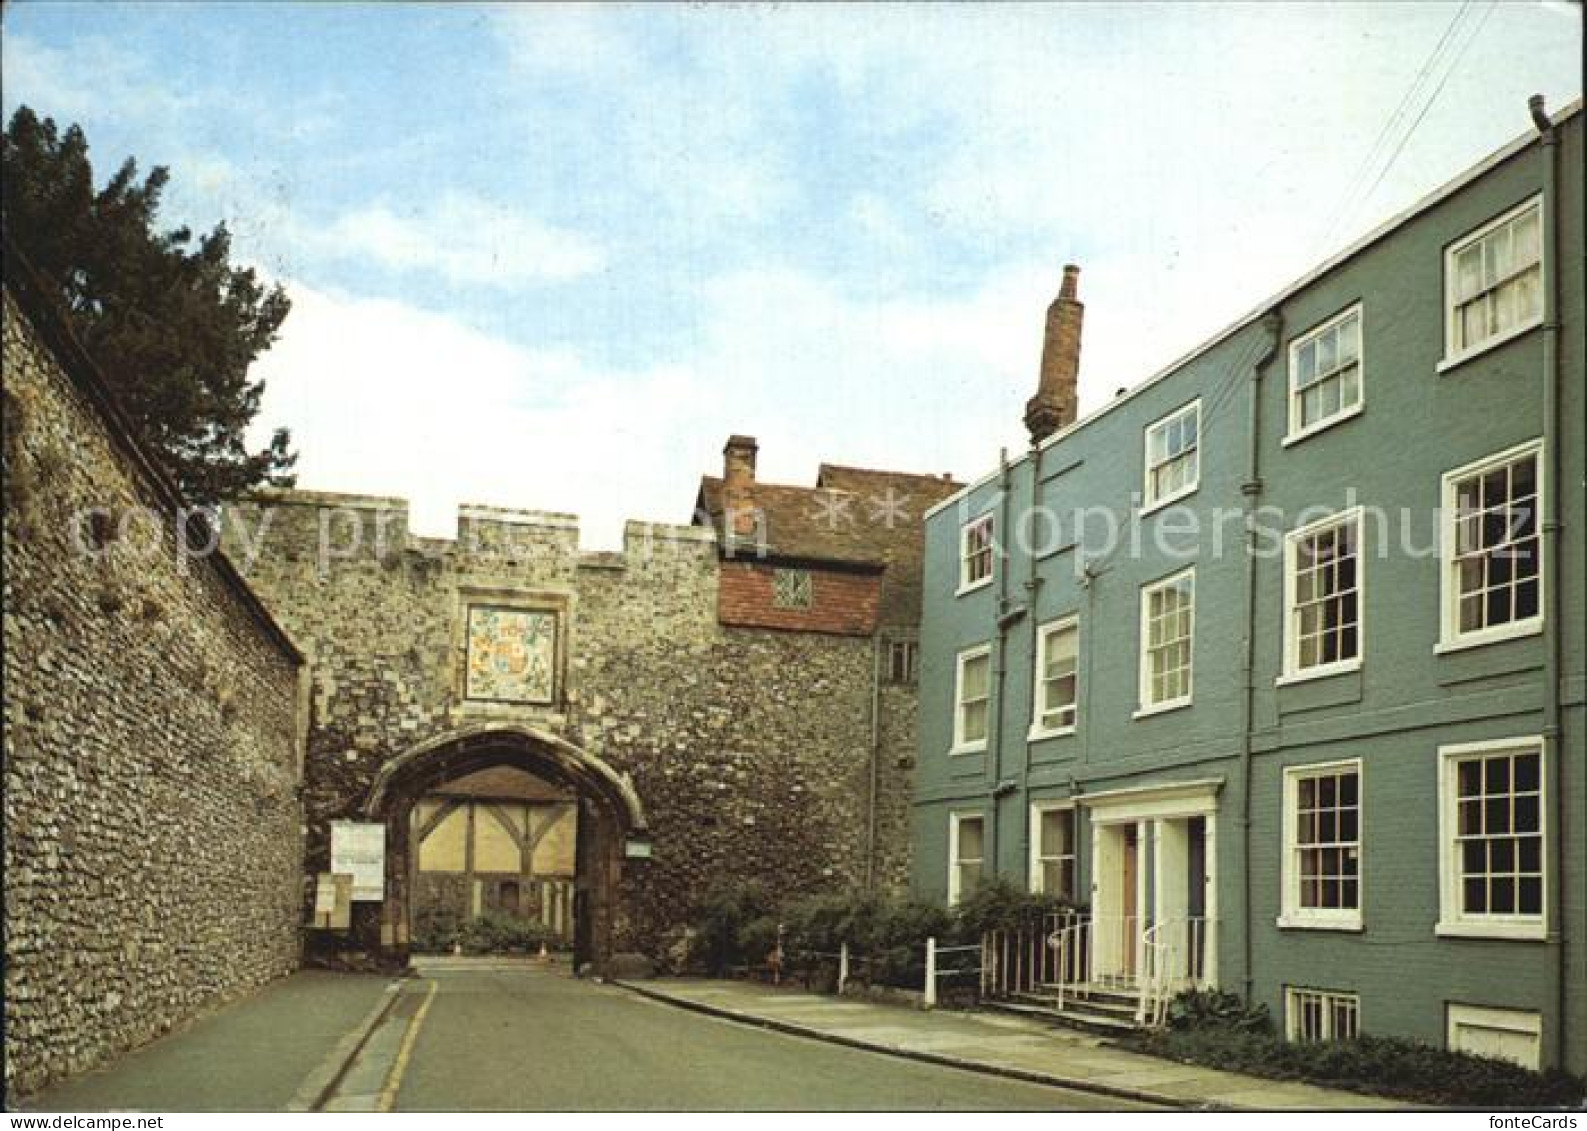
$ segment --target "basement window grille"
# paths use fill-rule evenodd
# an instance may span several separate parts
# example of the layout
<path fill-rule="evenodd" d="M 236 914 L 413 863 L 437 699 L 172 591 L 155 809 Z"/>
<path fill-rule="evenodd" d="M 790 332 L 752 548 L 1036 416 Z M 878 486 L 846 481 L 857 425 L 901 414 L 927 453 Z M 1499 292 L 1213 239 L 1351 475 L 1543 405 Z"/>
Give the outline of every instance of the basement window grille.
<path fill-rule="evenodd" d="M 1288 1040 L 1310 1042 L 1354 1039 L 1358 1034 L 1360 1005 L 1358 994 L 1333 991 L 1291 988 L 1287 992 L 1287 1032 Z"/>

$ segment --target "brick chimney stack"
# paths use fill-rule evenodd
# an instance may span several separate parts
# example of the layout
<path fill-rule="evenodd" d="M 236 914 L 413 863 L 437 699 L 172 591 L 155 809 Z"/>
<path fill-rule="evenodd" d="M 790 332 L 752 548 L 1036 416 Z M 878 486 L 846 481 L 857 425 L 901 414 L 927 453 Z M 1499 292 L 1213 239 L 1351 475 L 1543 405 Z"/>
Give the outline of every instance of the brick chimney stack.
<path fill-rule="evenodd" d="M 1024 419 L 1034 446 L 1074 421 L 1077 413 L 1077 385 L 1084 306 L 1077 298 L 1079 266 L 1065 265 L 1059 294 L 1048 308 L 1038 390 L 1035 396 L 1028 401 Z"/>
<path fill-rule="evenodd" d="M 722 500 L 724 518 L 729 525 L 729 532 L 734 535 L 753 535 L 756 528 L 756 514 L 753 501 L 758 445 L 754 437 L 733 434 L 724 448 L 723 491 Z"/>

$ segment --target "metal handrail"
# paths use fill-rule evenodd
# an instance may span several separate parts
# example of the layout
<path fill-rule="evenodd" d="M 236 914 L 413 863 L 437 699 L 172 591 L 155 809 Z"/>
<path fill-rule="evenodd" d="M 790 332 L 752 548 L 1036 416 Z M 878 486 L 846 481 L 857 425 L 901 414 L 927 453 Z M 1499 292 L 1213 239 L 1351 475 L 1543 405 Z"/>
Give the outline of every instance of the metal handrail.
<path fill-rule="evenodd" d="M 1183 986 L 1200 983 L 1205 975 L 1210 921 L 1201 916 L 1177 916 L 1146 923 L 1136 916 L 1101 916 L 1071 911 L 1048 915 L 1040 930 L 990 931 L 982 939 L 982 993 L 987 998 L 1005 997 L 1042 988 L 1056 994 L 1058 1009 L 1064 1009 L 1083 987 L 1094 982 L 1116 983 L 1133 989 L 1138 995 L 1136 1017 L 1138 1024 L 1160 1026 L 1166 1019 L 1168 1000 Z"/>
<path fill-rule="evenodd" d="M 1059 1011 L 1064 1008 L 1069 989 L 1074 980 L 1074 972 L 1071 968 L 1071 956 L 1076 955 L 1082 938 L 1089 933 L 1090 919 L 1070 923 L 1049 935 L 1047 944 L 1056 952 L 1058 967 L 1057 995 Z"/>
<path fill-rule="evenodd" d="M 1146 928 L 1141 934 L 1142 956 L 1144 969 L 1137 1009 L 1137 1023 L 1154 1027 L 1160 1023 L 1159 1016 L 1160 1007 L 1165 1007 L 1164 989 L 1170 964 L 1168 960 L 1171 953 L 1171 945 L 1160 940 L 1161 933 L 1176 920 L 1161 920 Z"/>

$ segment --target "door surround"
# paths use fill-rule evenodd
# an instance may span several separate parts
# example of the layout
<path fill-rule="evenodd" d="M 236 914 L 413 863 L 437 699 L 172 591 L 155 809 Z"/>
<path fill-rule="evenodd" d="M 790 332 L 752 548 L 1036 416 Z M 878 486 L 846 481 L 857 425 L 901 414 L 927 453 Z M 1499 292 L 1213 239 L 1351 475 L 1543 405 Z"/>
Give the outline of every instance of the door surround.
<path fill-rule="evenodd" d="M 1205 923 L 1203 980 L 1215 986 L 1217 979 L 1216 925 L 1218 913 L 1216 861 L 1216 820 L 1218 800 L 1224 781 L 1221 777 L 1126 788 L 1079 795 L 1073 799 L 1088 811 L 1091 834 L 1091 911 L 1104 937 L 1097 942 L 1099 954 L 1118 949 L 1119 940 L 1109 944 L 1110 918 L 1121 915 L 1129 904 L 1120 888 L 1120 877 L 1107 875 L 1109 868 L 1122 866 L 1124 829 L 1132 825 L 1137 830 L 1134 904 L 1140 921 L 1135 935 L 1148 918 L 1154 923 L 1185 914 L 1186 893 L 1168 880 L 1185 874 L 1183 854 L 1186 842 L 1170 825 L 1198 817 L 1205 820 Z M 1121 970 L 1104 970 L 1099 973 L 1117 973 L 1140 969 L 1140 955 L 1135 952 L 1116 964 Z"/>

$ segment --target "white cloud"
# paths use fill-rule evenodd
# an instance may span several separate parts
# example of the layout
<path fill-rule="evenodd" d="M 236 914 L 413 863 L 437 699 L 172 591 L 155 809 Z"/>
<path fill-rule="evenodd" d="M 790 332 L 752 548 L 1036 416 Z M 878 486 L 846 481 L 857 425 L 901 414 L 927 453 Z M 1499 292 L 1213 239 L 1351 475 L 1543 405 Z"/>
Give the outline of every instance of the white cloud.
<path fill-rule="evenodd" d="M 592 242 L 576 232 L 555 228 L 513 209 L 468 193 L 449 192 L 426 202 L 423 209 L 401 214 L 385 203 L 374 204 L 343 214 L 312 240 L 322 253 L 342 257 L 366 257 L 390 269 L 437 272 L 453 284 L 480 284 L 505 287 L 531 282 L 573 279 L 600 270 L 605 257 Z"/>
<path fill-rule="evenodd" d="M 702 290 L 712 330 L 693 363 L 626 372 L 596 369 L 572 352 L 529 350 L 411 305 L 287 285 L 294 304 L 279 342 L 254 369 L 268 387 L 255 438 L 278 425 L 289 426 L 300 454 L 299 483 L 304 487 L 410 498 L 415 530 L 449 535 L 459 503 L 473 502 L 578 513 L 586 546 L 616 546 L 626 519 L 687 522 L 700 474 L 716 473 L 722 441 L 732 432 L 754 432 L 761 438 L 763 475 L 770 480 L 810 484 L 821 460 L 965 475 L 984 470 L 990 439 L 1010 433 L 1036 370 L 1042 304 L 1025 301 L 1041 281 L 1036 273 L 1008 277 L 961 302 L 899 301 L 879 305 L 846 297 L 816 277 L 791 272 L 743 273 L 715 279 Z"/>
<path fill-rule="evenodd" d="M 826 98 L 843 107 L 847 128 L 869 139 L 927 138 L 943 155 L 920 179 L 877 182 L 835 203 L 862 235 L 848 262 L 884 261 L 890 250 L 932 244 L 936 227 L 977 241 L 993 275 L 1037 256 L 1079 260 L 1102 284 L 1092 291 L 1093 342 L 1109 363 L 1110 386 L 1133 384 L 1362 232 L 1526 127 L 1523 84 L 1575 93 L 1576 74 L 1559 68 L 1573 53 L 1544 49 L 1556 31 L 1524 5 L 1502 5 L 1489 16 L 1451 4 L 1385 4 L 1346 10 L 1315 4 L 1161 6 L 1099 5 L 879 6 L 863 12 L 841 6 L 667 8 L 643 12 L 593 8 L 510 9 L 496 25 L 528 77 L 582 81 L 625 108 L 611 144 L 632 155 L 634 172 L 663 198 L 678 187 L 721 195 L 689 205 L 731 223 L 774 215 L 796 189 L 780 144 Z M 1435 81 L 1447 68 L 1450 82 L 1377 188 L 1351 180 L 1373 139 L 1459 10 L 1455 49 L 1436 60 Z M 547 62 L 565 36 L 580 64 Z M 1507 53 L 1537 59 L 1524 74 L 1503 63 Z M 746 240 L 742 264 L 753 263 L 754 240 Z"/>
<path fill-rule="evenodd" d="M 510 65 L 525 73 L 543 77 L 587 77 L 603 82 L 622 81 L 644 66 L 643 53 L 633 36 L 600 5 L 560 4 L 556 5 L 511 5 L 491 11 L 491 26 L 508 50 Z"/>
<path fill-rule="evenodd" d="M 588 147 L 591 129 L 598 131 L 597 164 L 610 162 L 615 172 L 607 184 L 591 179 L 583 188 L 590 195 L 673 215 L 684 228 L 712 230 L 726 224 L 768 220 L 794 198 L 790 160 L 772 118 L 789 111 L 786 67 L 775 51 L 759 50 L 756 40 L 698 33 L 701 15 L 717 28 L 759 26 L 762 18 L 752 10 L 713 9 L 707 14 L 678 6 L 522 5 L 493 8 L 489 25 L 506 54 L 508 68 L 498 79 L 520 105 L 558 109 L 534 114 L 529 123 L 544 143 Z"/>
<path fill-rule="evenodd" d="M 1043 316 L 1066 259 L 1080 261 L 1087 322 L 1082 358 L 1081 410 L 1093 410 L 1181 354 L 1382 214 L 1526 127 L 1522 83 L 1569 97 L 1576 53 L 1547 48 L 1557 21 L 1528 22 L 1528 5 L 1500 5 L 1384 183 L 1318 248 L 1311 229 L 1333 214 L 1347 180 L 1456 7 L 1100 6 L 560 6 L 491 8 L 487 18 L 507 56 L 479 67 L 503 131 L 535 141 L 498 182 L 459 170 L 450 193 L 308 200 L 309 185 L 379 183 L 353 174 L 314 178 L 282 146 L 229 144 L 231 132 L 180 129 L 234 90 L 174 96 L 101 39 L 54 51 L 13 33 L 5 38 L 8 86 L 64 115 L 141 118 L 145 136 L 182 152 L 139 155 L 173 164 L 172 214 L 207 227 L 217 207 L 238 236 L 237 254 L 299 284 L 281 343 L 258 367 L 271 384 L 262 421 L 295 428 L 305 486 L 411 495 L 421 527 L 443 533 L 463 500 L 581 512 L 590 541 L 611 545 L 623 517 L 685 519 L 699 473 L 714 470 L 725 434 L 758 433 L 768 477 L 808 483 L 821 459 L 974 476 L 1025 439 L 1019 416 L 1036 380 Z M 460 317 L 328 290 L 314 273 L 334 263 L 357 290 L 389 284 L 374 267 L 507 290 L 451 298 L 480 321 L 536 298 L 535 283 L 581 279 L 638 323 L 653 310 L 628 278 L 693 299 L 677 353 L 621 371 L 588 360 L 618 352 L 595 340 L 574 353 L 530 349 L 469 329 Z M 325 150 L 312 168 L 372 172 L 423 159 L 432 138 L 416 131 L 390 148 Z M 305 115 L 257 105 L 240 137 L 295 135 Z M 313 95 L 320 122 L 355 112 Z M 590 280 L 621 247 L 626 271 Z M 494 203 L 502 183 L 523 184 L 510 206 Z M 577 213 L 578 231 L 552 222 Z"/>
<path fill-rule="evenodd" d="M 268 385 L 255 440 L 279 424 L 290 427 L 300 456 L 299 485 L 317 489 L 400 496 L 411 499 L 413 525 L 420 533 L 453 534 L 458 504 L 481 503 L 582 513 L 586 542 L 616 545 L 624 518 L 687 521 L 697 472 L 698 454 L 677 448 L 700 391 L 685 372 L 666 367 L 634 373 L 594 372 L 568 353 L 528 350 L 474 330 L 449 317 L 393 301 L 348 296 L 288 283 L 293 307 L 278 343 L 254 368 Z"/>
<path fill-rule="evenodd" d="M 635 371 L 603 370 L 573 351 L 528 350 L 440 314 L 395 301 L 352 297 L 289 283 L 294 305 L 279 343 L 255 368 L 269 385 L 257 432 L 282 424 L 293 428 L 302 487 L 407 497 L 418 531 L 450 535 L 459 503 L 478 502 L 580 514 L 585 546 L 615 547 L 626 519 L 687 522 L 699 476 L 717 472 L 721 442 L 731 433 L 753 433 L 761 441 L 761 474 L 770 481 L 810 484 L 821 461 L 978 478 L 994 465 L 998 447 L 1023 448 L 1022 411 L 1036 383 L 1044 315 L 1059 280 L 1059 267 L 1028 264 L 1005 270 L 959 298 L 905 296 L 882 300 L 846 293 L 833 280 L 794 270 L 741 270 L 716 277 L 699 288 L 704 334 L 686 360 Z M 1081 382 L 1082 411 L 1091 409 L 1214 330 L 1189 313 L 1140 325 L 1132 301 L 1156 306 L 1177 284 L 1143 292 L 1129 264 L 1082 276 L 1081 295 L 1089 303 Z M 1202 278 L 1202 286 L 1229 286 L 1228 276 Z"/>
<path fill-rule="evenodd" d="M 142 61 L 101 37 L 87 37 L 68 51 L 54 48 L 27 34 L 8 30 L 0 40 L 0 58 L 5 69 L 9 104 L 20 91 L 22 99 L 42 115 L 54 116 L 61 123 L 83 120 L 114 106 L 116 113 L 132 118 L 173 118 L 192 105 L 192 100 L 171 90 L 169 85 L 148 74 Z"/>

